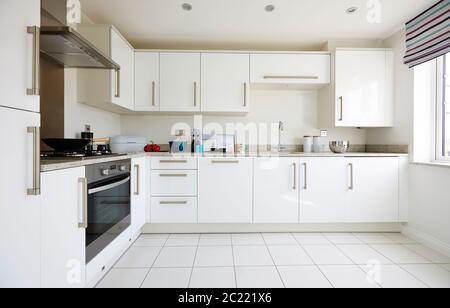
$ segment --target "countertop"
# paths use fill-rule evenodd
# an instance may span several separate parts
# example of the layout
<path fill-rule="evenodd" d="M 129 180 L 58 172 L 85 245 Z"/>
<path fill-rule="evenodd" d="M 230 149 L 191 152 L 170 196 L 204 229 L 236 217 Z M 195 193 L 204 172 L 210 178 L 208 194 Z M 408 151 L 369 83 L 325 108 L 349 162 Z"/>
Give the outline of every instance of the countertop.
<path fill-rule="evenodd" d="M 228 154 L 210 153 L 197 154 L 187 153 L 145 153 L 133 153 L 117 156 L 93 158 L 82 160 L 69 160 L 47 159 L 41 159 L 41 172 L 46 172 L 79 167 L 102 163 L 129 159 L 143 157 L 166 157 L 187 158 L 191 157 L 196 158 L 200 157 L 227 158 L 238 158 L 247 157 L 251 158 L 258 157 L 407 157 L 409 154 L 401 153 L 352 153 L 352 152 L 341 154 L 336 154 L 331 152 L 315 153 L 301 153 L 283 152 L 279 153 L 267 152 L 251 153 L 232 155 Z"/>

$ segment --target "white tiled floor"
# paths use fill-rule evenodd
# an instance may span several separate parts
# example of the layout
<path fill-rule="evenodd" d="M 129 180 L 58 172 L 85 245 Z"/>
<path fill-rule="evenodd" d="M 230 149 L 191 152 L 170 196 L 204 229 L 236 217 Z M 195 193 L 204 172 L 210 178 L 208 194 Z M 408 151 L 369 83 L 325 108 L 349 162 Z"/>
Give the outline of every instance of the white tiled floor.
<path fill-rule="evenodd" d="M 331 287 L 340 288 L 397 288 L 450 287 L 450 258 L 423 246 L 400 234 L 351 233 L 299 233 L 285 234 L 222 234 L 152 235 L 142 235 L 122 257 L 115 266 L 97 286 L 101 288 L 188 288 L 327 288 Z"/>

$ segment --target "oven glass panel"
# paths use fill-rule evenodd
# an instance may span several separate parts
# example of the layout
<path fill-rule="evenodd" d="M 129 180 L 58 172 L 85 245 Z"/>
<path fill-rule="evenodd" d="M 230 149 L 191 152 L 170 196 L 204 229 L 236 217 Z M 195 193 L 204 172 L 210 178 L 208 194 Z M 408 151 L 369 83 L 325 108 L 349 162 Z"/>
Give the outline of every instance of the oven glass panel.
<path fill-rule="evenodd" d="M 86 241 L 87 251 L 86 262 L 90 261 L 124 231 L 131 225 L 130 189 L 130 180 L 118 186 L 114 184 L 127 179 L 130 175 L 125 175 L 118 178 L 110 179 L 109 181 L 101 183 L 95 183 L 89 186 L 89 190 L 99 188 L 110 186 L 115 186 L 111 188 L 102 191 L 89 194 L 88 199 L 88 227 L 86 231 Z"/>

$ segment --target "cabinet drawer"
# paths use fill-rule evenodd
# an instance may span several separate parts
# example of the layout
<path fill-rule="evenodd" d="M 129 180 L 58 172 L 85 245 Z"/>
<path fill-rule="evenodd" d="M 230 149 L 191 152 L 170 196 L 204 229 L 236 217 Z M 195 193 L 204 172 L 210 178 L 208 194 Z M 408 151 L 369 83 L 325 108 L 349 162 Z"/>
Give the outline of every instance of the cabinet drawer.
<path fill-rule="evenodd" d="M 186 158 L 180 157 L 181 158 L 169 157 L 166 158 L 164 157 L 157 158 L 155 157 L 151 159 L 151 169 L 154 170 L 196 170 L 198 167 L 197 158 Z"/>
<path fill-rule="evenodd" d="M 151 188 L 152 196 L 197 196 L 197 171 L 193 170 L 153 170 L 151 173 Z"/>
<path fill-rule="evenodd" d="M 257 84 L 329 84 L 331 77 L 331 56 L 327 54 L 251 54 L 251 82 Z"/>
<path fill-rule="evenodd" d="M 171 197 L 167 198 L 156 197 L 158 198 L 152 198 L 151 205 L 151 223 L 197 223 L 197 198 L 192 197 L 186 198 L 175 198 Z"/>

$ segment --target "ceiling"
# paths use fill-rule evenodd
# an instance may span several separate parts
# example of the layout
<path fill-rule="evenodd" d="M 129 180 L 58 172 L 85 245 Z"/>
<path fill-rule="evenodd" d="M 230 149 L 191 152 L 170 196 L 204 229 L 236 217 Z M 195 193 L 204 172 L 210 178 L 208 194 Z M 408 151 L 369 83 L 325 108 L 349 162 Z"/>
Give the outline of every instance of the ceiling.
<path fill-rule="evenodd" d="M 81 0 L 82 10 L 94 23 L 106 23 L 115 25 L 135 48 L 200 49 L 220 49 L 311 50 L 320 49 L 326 41 L 344 39 L 355 40 L 360 39 L 369 40 L 384 39 L 402 26 L 408 20 L 424 9 L 436 2 L 436 0 L 263 0 Z M 366 5 L 377 2 L 381 3 L 381 23 L 371 23 L 367 21 L 368 9 Z M 263 7 L 271 3 L 277 8 L 271 13 L 267 13 Z M 344 11 L 353 6 L 360 8 L 356 13 L 349 15 Z M 180 8 L 186 2 L 193 5 L 192 11 L 185 11 Z"/>

